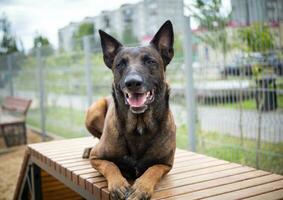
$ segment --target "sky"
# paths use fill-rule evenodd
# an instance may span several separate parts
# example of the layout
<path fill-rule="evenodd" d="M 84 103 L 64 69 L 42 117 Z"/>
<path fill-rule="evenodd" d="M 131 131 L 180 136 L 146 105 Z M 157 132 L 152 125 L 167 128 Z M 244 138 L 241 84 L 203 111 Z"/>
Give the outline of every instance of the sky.
<path fill-rule="evenodd" d="M 59 29 L 67 25 L 71 22 L 78 22 L 87 16 L 96 16 L 103 10 L 113 10 L 118 8 L 125 3 L 135 3 L 142 0 L 0 0 L 0 15 L 5 14 L 11 22 L 12 31 L 16 36 L 22 40 L 25 50 L 30 49 L 33 45 L 33 39 L 36 35 L 40 34 L 48 38 L 51 43 L 55 48 L 58 47 L 58 29 Z M 230 1 L 228 0 L 223 1 L 225 8 L 229 7 Z M 186 3 L 191 0 L 185 0 Z"/>
<path fill-rule="evenodd" d="M 23 41 L 24 48 L 29 50 L 33 45 L 33 39 L 37 34 L 41 34 L 47 37 L 54 47 L 58 47 L 58 29 L 67 25 L 71 22 L 78 22 L 87 16 L 96 16 L 103 10 L 113 10 L 119 8 L 124 3 L 135 3 L 140 0 L 0 0 L 0 15 L 5 14 L 11 22 L 12 32 Z"/>

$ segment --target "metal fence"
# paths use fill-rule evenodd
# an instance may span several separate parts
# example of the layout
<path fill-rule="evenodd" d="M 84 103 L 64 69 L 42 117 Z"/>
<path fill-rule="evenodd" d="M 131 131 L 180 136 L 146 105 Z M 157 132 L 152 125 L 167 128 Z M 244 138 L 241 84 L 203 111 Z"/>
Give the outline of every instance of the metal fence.
<path fill-rule="evenodd" d="M 167 79 L 171 86 L 171 106 L 177 125 L 177 146 L 181 148 L 189 148 L 208 155 L 283 174 L 283 105 L 282 46 L 276 45 L 264 52 L 246 52 L 237 45 L 223 56 L 223 52 L 212 47 L 200 39 L 203 34 L 209 34 L 209 30 L 204 31 L 190 30 L 188 21 L 184 21 L 185 33 L 180 35 L 185 50 L 177 48 L 176 55 L 169 67 L 167 67 Z M 104 65 L 100 48 L 97 48 L 97 39 L 92 36 L 87 36 L 77 42 L 75 51 L 63 52 L 55 51 L 50 46 L 33 49 L 28 54 L 16 53 L 0 57 L 0 98 L 10 95 L 25 97 L 33 100 L 27 119 L 29 125 L 40 129 L 43 134 L 51 133 L 67 138 L 84 136 L 88 135 L 84 125 L 85 112 L 89 104 L 100 97 L 110 95 L 112 78 L 111 71 Z M 235 41 L 241 31 L 249 27 L 227 27 L 231 38 Z M 273 34 L 282 35 L 280 27 L 273 30 Z M 245 41 L 239 40 L 240 45 L 245 46 Z"/>

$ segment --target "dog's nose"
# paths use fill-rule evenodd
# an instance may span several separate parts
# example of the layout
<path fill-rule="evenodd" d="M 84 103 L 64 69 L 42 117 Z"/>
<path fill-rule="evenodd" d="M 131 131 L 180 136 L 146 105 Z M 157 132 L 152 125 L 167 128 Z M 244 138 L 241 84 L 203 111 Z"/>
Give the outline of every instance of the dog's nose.
<path fill-rule="evenodd" d="M 142 86 L 143 81 L 141 76 L 134 74 L 132 75 L 128 75 L 125 79 L 125 86 L 129 89 L 134 89 Z"/>

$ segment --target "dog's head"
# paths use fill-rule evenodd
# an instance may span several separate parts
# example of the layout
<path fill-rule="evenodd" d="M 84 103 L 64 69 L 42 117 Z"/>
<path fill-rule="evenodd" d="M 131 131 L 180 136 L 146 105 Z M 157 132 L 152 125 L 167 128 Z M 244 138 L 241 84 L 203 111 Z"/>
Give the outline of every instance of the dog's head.
<path fill-rule="evenodd" d="M 133 113 L 138 114 L 145 112 L 152 102 L 153 102 L 162 94 L 160 94 L 164 89 L 166 83 L 165 80 L 165 73 L 166 67 L 170 62 L 174 54 L 173 47 L 174 37 L 172 24 L 170 21 L 166 21 L 152 39 L 148 46 L 132 47 L 125 47 L 119 42 L 111 36 L 100 30 L 99 31 L 105 64 L 112 70 L 114 77 L 114 88 L 118 94 L 119 98 L 123 98 L 125 103 Z"/>

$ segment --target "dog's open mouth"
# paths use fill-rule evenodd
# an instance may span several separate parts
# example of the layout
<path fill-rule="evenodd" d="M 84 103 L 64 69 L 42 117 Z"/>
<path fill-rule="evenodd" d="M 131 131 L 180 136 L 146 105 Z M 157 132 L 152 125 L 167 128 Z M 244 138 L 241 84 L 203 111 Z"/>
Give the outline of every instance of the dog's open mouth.
<path fill-rule="evenodd" d="M 154 98 L 154 90 L 149 90 L 151 91 L 143 92 L 132 92 L 126 91 L 124 92 L 126 104 L 130 105 L 130 109 L 135 113 L 143 113 L 147 108 L 149 104 L 153 102 Z"/>

